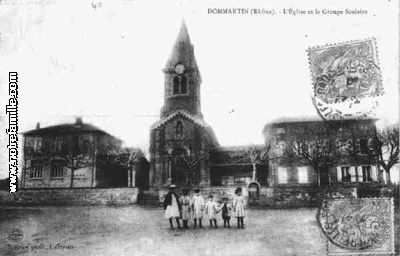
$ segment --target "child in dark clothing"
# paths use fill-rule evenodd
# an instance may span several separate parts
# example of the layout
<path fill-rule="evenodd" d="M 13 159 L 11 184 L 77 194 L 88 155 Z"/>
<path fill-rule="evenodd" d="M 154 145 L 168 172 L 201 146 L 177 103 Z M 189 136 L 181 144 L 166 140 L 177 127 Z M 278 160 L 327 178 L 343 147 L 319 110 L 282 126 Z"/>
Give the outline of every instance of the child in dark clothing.
<path fill-rule="evenodd" d="M 232 207 L 228 202 L 228 198 L 224 197 L 222 200 L 222 204 L 218 212 L 222 211 L 221 216 L 224 222 L 224 226 L 226 229 L 226 227 L 230 228 L 230 221 L 232 209 Z"/>

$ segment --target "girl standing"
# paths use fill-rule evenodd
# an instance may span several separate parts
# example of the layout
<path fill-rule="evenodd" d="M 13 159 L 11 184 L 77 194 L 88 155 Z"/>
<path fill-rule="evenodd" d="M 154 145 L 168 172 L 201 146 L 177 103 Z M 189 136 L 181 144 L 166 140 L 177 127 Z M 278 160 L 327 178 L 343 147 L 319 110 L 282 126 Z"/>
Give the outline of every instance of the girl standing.
<path fill-rule="evenodd" d="M 181 228 L 179 221 L 180 213 L 181 206 L 176 193 L 175 192 L 175 185 L 170 185 L 170 190 L 165 197 L 163 205 L 164 205 L 165 214 L 165 218 L 169 219 L 170 227 L 172 229 L 174 229 L 173 224 L 173 218 L 175 218 L 179 229 Z"/>
<path fill-rule="evenodd" d="M 240 187 L 238 187 L 235 192 L 236 196 L 234 199 L 233 203 L 234 213 L 235 211 L 235 216 L 237 219 L 237 227 L 240 228 L 244 228 L 244 224 L 245 208 L 245 200 L 243 196 L 242 195 L 242 188 Z"/>
<path fill-rule="evenodd" d="M 194 224 L 194 228 L 196 228 L 197 224 L 197 220 L 199 220 L 199 227 L 202 228 L 202 221 L 204 205 L 204 200 L 200 194 L 199 195 L 200 190 L 199 189 L 195 189 L 195 193 L 192 199 L 192 203 L 191 204 L 193 212 Z"/>
<path fill-rule="evenodd" d="M 217 206 L 216 202 L 213 201 L 213 195 L 209 195 L 209 199 L 207 203 L 206 204 L 206 214 L 208 215 L 210 224 L 210 227 L 214 226 L 213 225 L 212 223 L 214 222 L 215 228 L 217 228 L 217 224 L 216 215 L 218 208 L 217 210 Z"/>
<path fill-rule="evenodd" d="M 183 195 L 180 199 L 181 207 L 182 209 L 181 214 L 182 212 L 181 216 L 183 223 L 183 228 L 187 229 L 188 227 L 188 222 L 190 218 L 190 205 L 191 199 L 188 193 L 190 191 L 187 189 L 183 189 Z"/>

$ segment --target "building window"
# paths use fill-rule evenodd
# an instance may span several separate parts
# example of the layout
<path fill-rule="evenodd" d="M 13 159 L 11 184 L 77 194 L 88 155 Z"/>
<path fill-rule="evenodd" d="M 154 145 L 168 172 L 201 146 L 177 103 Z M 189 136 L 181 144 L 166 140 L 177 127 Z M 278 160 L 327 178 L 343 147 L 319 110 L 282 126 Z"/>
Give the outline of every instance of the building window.
<path fill-rule="evenodd" d="M 304 167 L 300 167 L 296 168 L 298 169 L 298 182 L 301 183 L 308 183 L 308 172 L 307 167 L 303 166 Z"/>
<path fill-rule="evenodd" d="M 54 152 L 58 153 L 62 151 L 62 137 L 58 136 L 56 138 L 55 136 L 54 143 Z"/>
<path fill-rule="evenodd" d="M 43 176 L 42 177 L 43 171 L 43 165 L 39 164 L 34 164 L 32 167 L 30 174 L 30 178 L 42 178 Z"/>
<path fill-rule="evenodd" d="M 368 153 L 368 140 L 366 139 L 360 139 L 360 151 L 363 155 L 364 154 Z"/>
<path fill-rule="evenodd" d="M 39 152 L 41 150 L 42 144 L 42 138 L 38 137 L 34 138 L 33 144 L 33 148 L 34 152 Z"/>
<path fill-rule="evenodd" d="M 346 166 L 342 167 L 341 166 L 342 182 L 350 182 L 351 180 L 351 178 L 350 167 Z"/>
<path fill-rule="evenodd" d="M 165 157 L 164 164 L 164 182 L 167 182 L 171 180 L 172 178 L 172 161 L 168 156 L 166 159 Z"/>
<path fill-rule="evenodd" d="M 287 168 L 282 167 L 278 167 L 278 183 L 280 184 L 284 184 L 288 183 L 288 179 Z"/>
<path fill-rule="evenodd" d="M 177 76 L 175 76 L 173 80 L 173 93 L 174 95 L 179 94 L 180 90 L 179 77 Z"/>
<path fill-rule="evenodd" d="M 89 137 L 84 135 L 79 135 L 77 136 L 73 136 L 72 139 L 72 151 L 81 154 L 88 154 L 90 153 L 93 146 L 93 145 Z"/>
<path fill-rule="evenodd" d="M 180 138 L 183 137 L 183 125 L 182 121 L 177 121 L 175 128 L 175 133 L 176 137 Z"/>
<path fill-rule="evenodd" d="M 54 164 L 51 169 L 50 178 L 62 178 L 64 175 L 63 170 L 63 166 L 60 164 Z"/>
<path fill-rule="evenodd" d="M 183 94 L 187 94 L 187 78 L 184 76 L 182 76 L 181 81 L 181 89 L 180 93 Z"/>
<path fill-rule="evenodd" d="M 187 78 L 184 76 L 175 76 L 173 79 L 173 93 L 174 95 L 178 95 L 187 94 L 188 93 L 187 82 Z"/>
<path fill-rule="evenodd" d="M 277 156 L 281 156 L 284 155 L 286 147 L 285 143 L 284 141 L 280 141 L 279 143 L 278 141 L 275 149 Z"/>
<path fill-rule="evenodd" d="M 362 166 L 362 172 L 363 182 L 371 182 L 372 180 L 371 170 L 371 166 Z"/>

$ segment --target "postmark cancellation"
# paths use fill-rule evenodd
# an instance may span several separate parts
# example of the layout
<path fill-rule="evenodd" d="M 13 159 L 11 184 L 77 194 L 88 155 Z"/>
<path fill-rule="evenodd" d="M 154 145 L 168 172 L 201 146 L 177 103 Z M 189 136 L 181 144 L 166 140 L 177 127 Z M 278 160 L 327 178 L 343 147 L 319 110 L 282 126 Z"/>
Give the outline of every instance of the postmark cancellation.
<path fill-rule="evenodd" d="M 327 242 L 327 255 L 331 256 L 344 255 L 394 255 L 394 215 L 393 198 L 361 198 L 357 199 L 334 199 L 324 201 L 318 213 L 318 220 Z"/>
<path fill-rule="evenodd" d="M 343 43 L 327 45 L 319 47 L 312 47 L 307 50 L 308 54 L 313 90 L 313 100 L 316 107 L 323 118 L 328 119 L 360 118 L 374 116 L 378 103 L 377 98 L 384 93 L 381 74 L 379 66 L 377 47 L 375 38 L 368 39 L 351 41 Z"/>

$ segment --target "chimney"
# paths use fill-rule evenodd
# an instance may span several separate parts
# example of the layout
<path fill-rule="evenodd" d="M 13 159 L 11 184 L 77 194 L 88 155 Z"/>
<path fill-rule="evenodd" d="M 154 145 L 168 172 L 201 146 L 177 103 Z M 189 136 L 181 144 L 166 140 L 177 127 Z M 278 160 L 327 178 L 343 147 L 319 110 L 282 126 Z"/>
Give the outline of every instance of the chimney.
<path fill-rule="evenodd" d="M 82 117 L 76 117 L 75 125 L 79 126 L 83 124 Z"/>
<path fill-rule="evenodd" d="M 37 130 L 40 129 L 40 122 L 37 122 L 36 124 L 36 128 Z"/>

